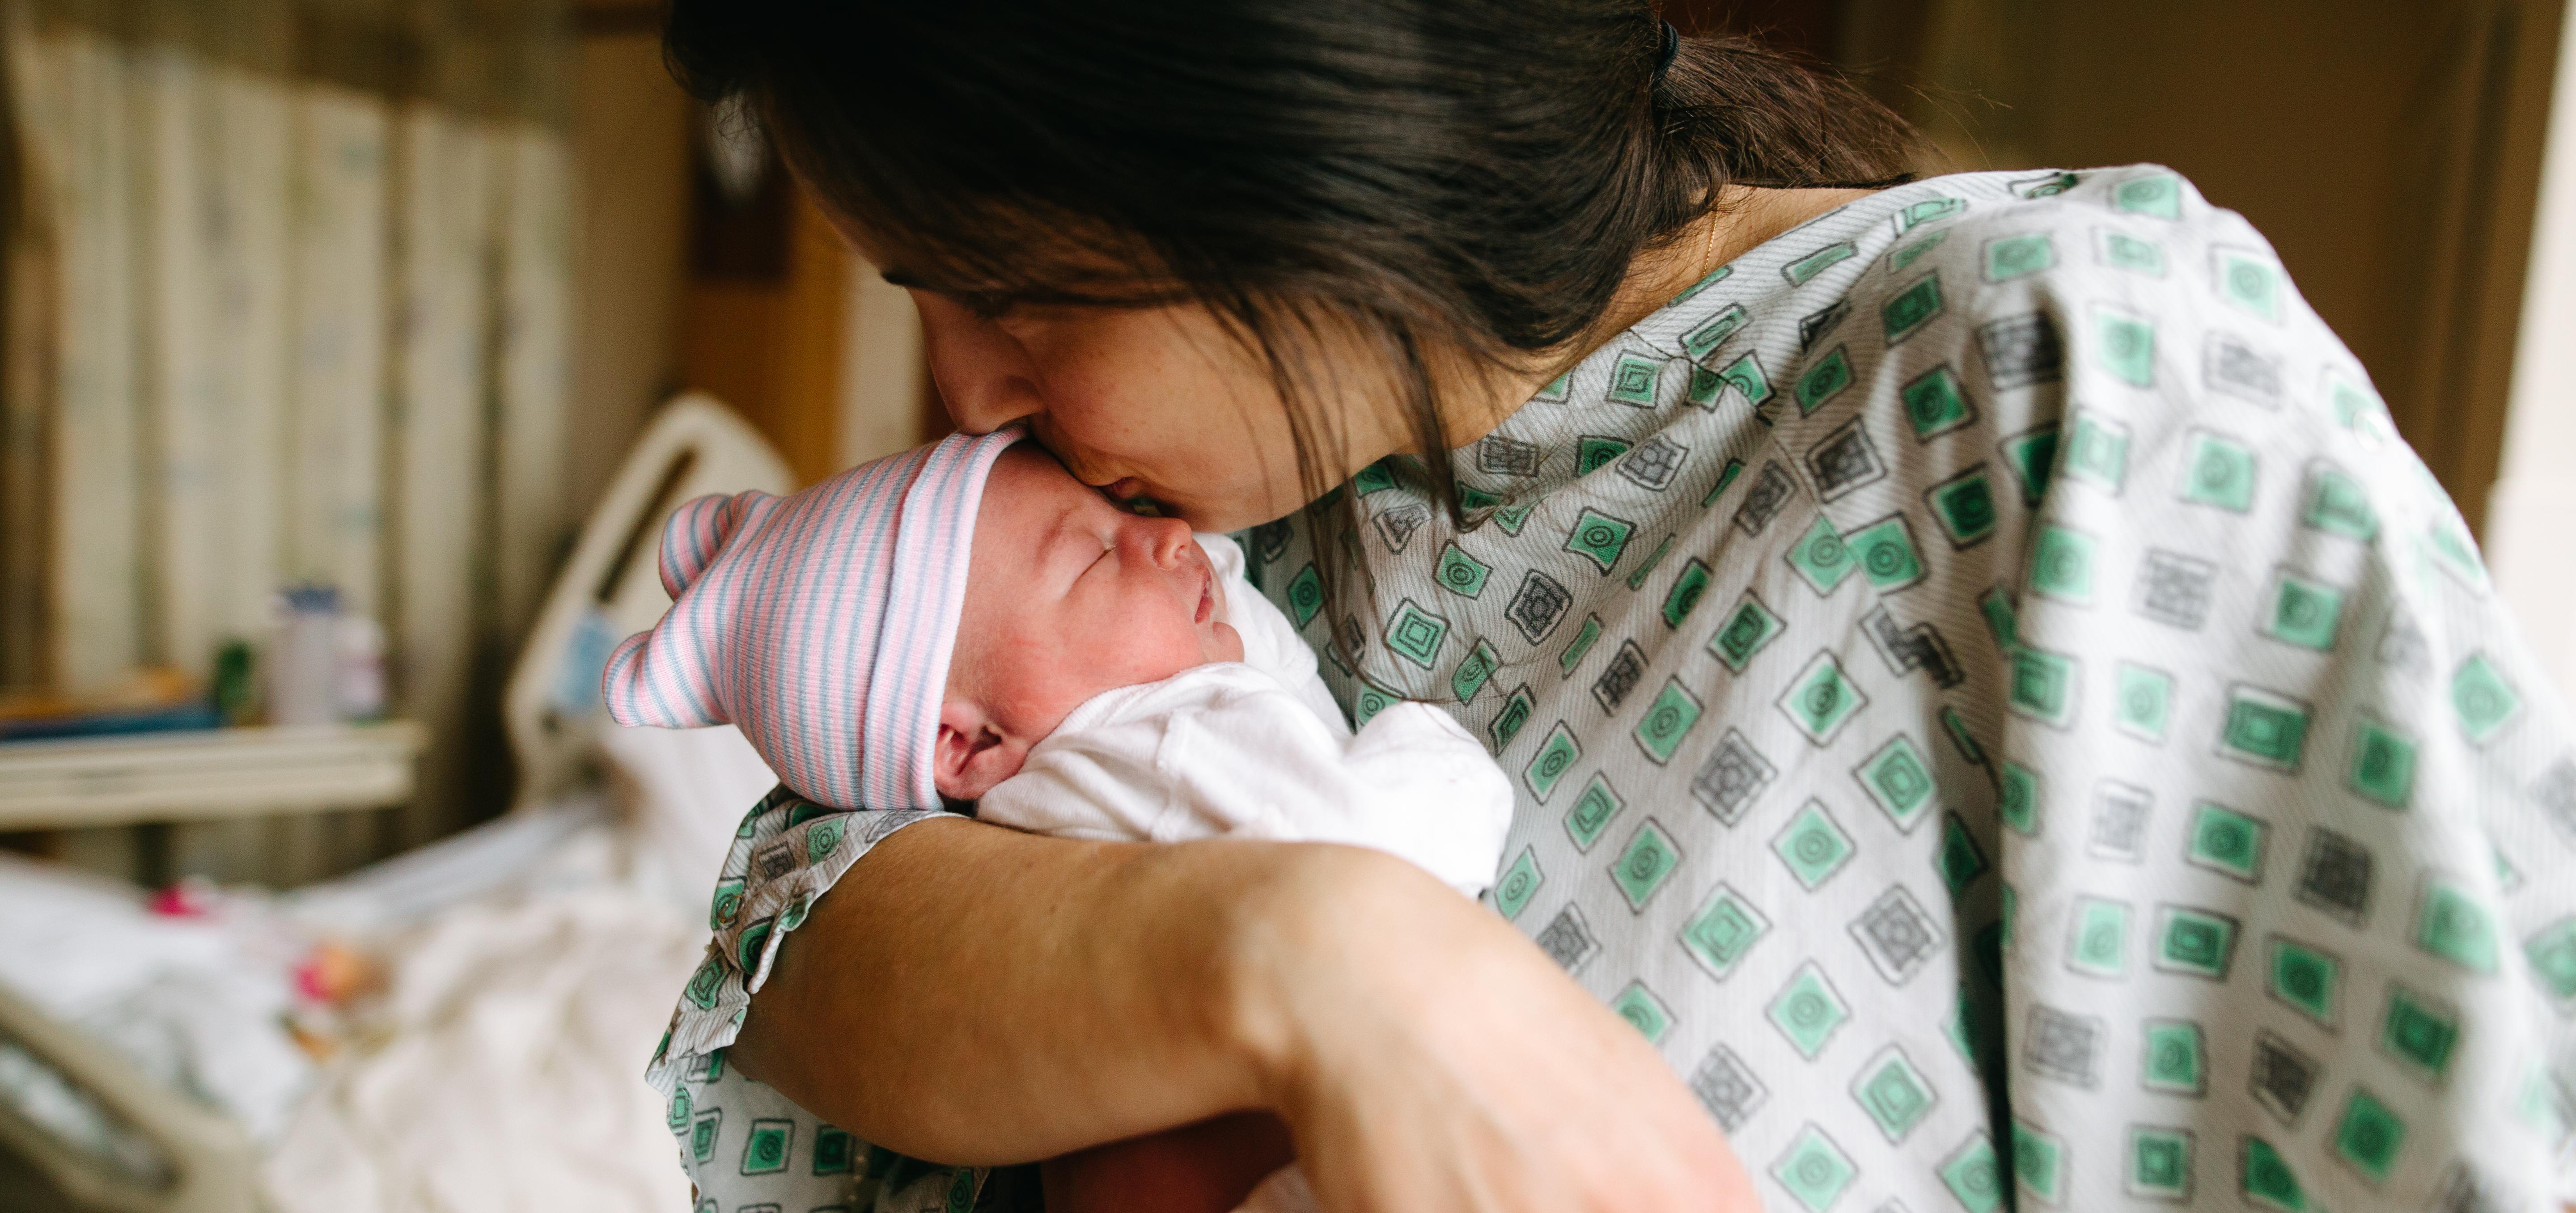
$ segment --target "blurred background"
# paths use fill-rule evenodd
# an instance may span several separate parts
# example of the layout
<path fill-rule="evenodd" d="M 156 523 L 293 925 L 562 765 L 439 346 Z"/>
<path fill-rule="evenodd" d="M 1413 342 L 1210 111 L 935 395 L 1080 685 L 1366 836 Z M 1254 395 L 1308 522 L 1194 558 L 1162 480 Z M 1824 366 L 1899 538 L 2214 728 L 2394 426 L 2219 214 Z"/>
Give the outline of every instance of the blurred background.
<path fill-rule="evenodd" d="M 9 333 L 0 474 L 0 735 L 166 727 L 212 700 L 236 723 L 395 719 L 419 725 L 418 786 L 399 802 L 340 812 L 49 833 L 15 845 L 158 884 L 182 873 L 296 884 L 426 841 L 506 807 L 515 780 L 493 707 L 550 579 L 649 415 L 680 387 L 709 388 L 773 441 L 801 482 L 918 441 L 929 405 L 907 301 L 851 261 L 758 143 L 681 95 L 660 67 L 655 7 L 481 0 L 36 0 L 11 7 Z"/>
<path fill-rule="evenodd" d="M 634 1081 L 677 983 L 695 961 L 714 855 L 767 776 L 727 729 L 641 740 L 597 729 L 596 677 L 609 645 L 662 609 L 649 549 L 660 514 L 695 492 L 792 487 L 943 431 L 908 300 L 851 257 L 743 124 L 690 102 L 663 72 L 653 0 L 0 0 L 0 866 L 0 1209 L 685 1208 L 669 1149 L 702 1128 Z M 2303 292 L 2368 366 L 2403 430 L 2478 531 L 2499 586 L 2562 687 L 2576 677 L 2576 564 L 2555 530 L 2576 502 L 2576 98 L 2553 0 L 2171 0 L 2151 7 L 2026 0 L 1670 0 L 1666 14 L 1687 31 L 1745 31 L 1847 72 L 1927 134 L 1924 172 L 2162 161 L 2269 235 Z"/>

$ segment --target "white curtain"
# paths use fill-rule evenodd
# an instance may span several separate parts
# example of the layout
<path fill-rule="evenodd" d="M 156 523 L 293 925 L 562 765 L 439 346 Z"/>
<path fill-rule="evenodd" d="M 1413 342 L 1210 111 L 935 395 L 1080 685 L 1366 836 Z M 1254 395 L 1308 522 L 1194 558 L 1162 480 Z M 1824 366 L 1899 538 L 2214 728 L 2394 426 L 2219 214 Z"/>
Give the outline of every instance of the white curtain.
<path fill-rule="evenodd" d="M 326 583 L 390 634 L 396 711 L 433 726 L 423 799 L 398 832 L 412 843 L 477 814 L 473 714 L 490 715 L 495 663 L 525 627 L 571 529 L 560 482 L 568 383 L 572 182 L 560 103 L 565 35 L 561 5 L 520 0 L 3 0 L 14 155 L 7 373 L 0 376 L 0 684 L 77 693 L 118 684 L 145 666 L 205 674 L 222 644 L 263 635 L 270 596 L 285 584 Z"/>

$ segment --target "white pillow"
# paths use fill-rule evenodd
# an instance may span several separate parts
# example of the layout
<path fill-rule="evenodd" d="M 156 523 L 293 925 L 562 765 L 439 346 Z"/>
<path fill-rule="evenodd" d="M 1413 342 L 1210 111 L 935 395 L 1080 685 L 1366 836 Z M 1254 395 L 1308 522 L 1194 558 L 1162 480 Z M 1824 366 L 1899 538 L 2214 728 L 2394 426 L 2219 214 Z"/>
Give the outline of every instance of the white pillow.
<path fill-rule="evenodd" d="M 740 821 L 779 780 L 734 726 L 674 730 L 604 726 L 600 749 L 625 778 L 627 807 L 638 864 L 685 902 L 702 902 L 712 889 Z"/>

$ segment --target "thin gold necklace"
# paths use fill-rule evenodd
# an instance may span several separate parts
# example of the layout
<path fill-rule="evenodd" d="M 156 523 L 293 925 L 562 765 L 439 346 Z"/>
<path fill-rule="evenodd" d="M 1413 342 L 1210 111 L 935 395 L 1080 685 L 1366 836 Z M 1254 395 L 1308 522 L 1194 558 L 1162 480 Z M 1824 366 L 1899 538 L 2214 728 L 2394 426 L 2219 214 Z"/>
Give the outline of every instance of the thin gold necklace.
<path fill-rule="evenodd" d="M 1702 221 L 1706 227 L 1700 273 L 1694 281 L 1702 280 L 1719 267 L 1711 263 L 1715 259 L 1720 225 L 1717 206 L 1713 205 L 1704 212 Z"/>

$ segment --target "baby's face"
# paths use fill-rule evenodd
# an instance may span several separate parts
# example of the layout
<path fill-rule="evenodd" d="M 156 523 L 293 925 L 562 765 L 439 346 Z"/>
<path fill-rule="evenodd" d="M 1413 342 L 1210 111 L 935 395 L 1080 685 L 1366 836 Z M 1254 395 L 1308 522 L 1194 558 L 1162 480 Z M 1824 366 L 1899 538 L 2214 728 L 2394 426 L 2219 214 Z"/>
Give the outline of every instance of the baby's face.
<path fill-rule="evenodd" d="M 943 795 L 970 800 L 1018 769 L 1028 747 L 1052 732 L 1075 706 L 1106 690 L 1165 679 L 1200 664 L 1243 659 L 1241 638 L 1227 622 L 1223 587 L 1185 522 L 1130 514 L 1078 480 L 1041 448 L 1026 442 L 1002 454 L 990 472 L 974 531 L 967 586 L 941 719 L 934 769 Z"/>

